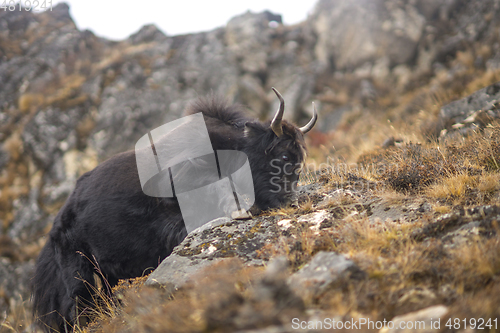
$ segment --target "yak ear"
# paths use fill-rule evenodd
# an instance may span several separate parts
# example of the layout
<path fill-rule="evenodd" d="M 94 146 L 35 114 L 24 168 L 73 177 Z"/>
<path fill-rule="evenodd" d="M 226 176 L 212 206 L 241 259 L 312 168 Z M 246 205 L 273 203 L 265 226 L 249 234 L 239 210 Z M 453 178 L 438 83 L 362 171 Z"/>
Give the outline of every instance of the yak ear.
<path fill-rule="evenodd" d="M 245 137 L 255 137 L 253 136 L 263 135 L 266 131 L 267 127 L 266 129 L 260 122 L 254 121 L 250 121 L 245 123 L 244 134 Z"/>

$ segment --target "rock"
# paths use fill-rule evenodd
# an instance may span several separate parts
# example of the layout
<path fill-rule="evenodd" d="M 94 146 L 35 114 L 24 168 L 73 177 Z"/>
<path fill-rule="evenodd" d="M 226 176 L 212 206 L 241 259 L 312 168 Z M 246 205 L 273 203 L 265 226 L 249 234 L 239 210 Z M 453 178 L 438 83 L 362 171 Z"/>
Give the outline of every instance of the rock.
<path fill-rule="evenodd" d="M 382 328 L 379 332 L 382 333 L 426 333 L 441 332 L 445 323 L 440 320 L 449 312 L 448 307 L 441 305 L 437 305 L 414 312 L 392 318 L 391 320 L 393 327 Z M 413 327 L 408 327 L 410 322 Z"/>
<path fill-rule="evenodd" d="M 453 133 L 458 132 L 463 135 L 470 130 L 480 129 L 489 124 L 492 120 L 500 118 L 500 81 L 485 88 L 481 89 L 466 97 L 448 104 L 441 108 L 438 121 L 442 124 L 442 129 L 446 129 L 446 132 L 442 132 L 441 137 L 448 137 Z"/>
<path fill-rule="evenodd" d="M 363 105 L 369 105 L 369 104 L 374 102 L 377 96 L 377 92 L 374 86 L 373 85 L 370 81 L 365 79 L 361 81 L 360 90 L 360 98 Z"/>
<path fill-rule="evenodd" d="M 421 14 L 428 20 L 434 19 L 436 15 L 439 14 L 439 10 L 441 6 L 442 6 L 440 2 L 438 2 L 431 0 L 420 0 L 416 2 L 416 7 Z"/>
<path fill-rule="evenodd" d="M 265 12 L 257 14 L 248 12 L 230 20 L 227 24 L 226 28 L 225 39 L 228 48 L 238 60 L 241 64 L 242 68 L 245 72 L 256 73 L 267 71 L 267 63 L 269 44 L 271 40 L 270 36 L 273 30 L 269 25 L 269 15 Z"/>
<path fill-rule="evenodd" d="M 204 317 L 209 327 L 218 327 L 223 326 L 227 328 L 234 327 L 238 329 L 249 329 L 278 323 L 287 324 L 290 320 L 303 312 L 305 307 L 303 301 L 291 290 L 286 281 L 288 262 L 285 257 L 279 257 L 272 260 L 267 266 L 264 272 L 257 277 L 245 291 L 245 297 L 238 293 L 232 288 L 225 289 L 225 279 L 233 274 L 239 274 L 243 266 L 241 261 L 236 258 L 228 258 L 209 260 L 201 260 L 193 265 L 188 257 L 175 256 L 181 260 L 178 265 L 172 265 L 172 260 L 167 259 L 161 264 L 166 268 L 165 263 L 169 263 L 170 275 L 166 269 L 162 274 L 168 273 L 170 281 L 163 280 L 160 284 L 152 280 L 157 270 L 150 276 L 146 284 L 166 288 L 168 292 L 173 292 L 176 288 L 198 288 L 208 283 L 211 286 L 218 286 L 217 291 L 224 289 L 219 298 L 215 298 L 209 305 Z M 179 275 L 175 271 L 188 272 L 189 278 Z M 227 316 L 228 310 L 232 315 Z M 196 267 L 190 271 L 191 267 Z"/>
<path fill-rule="evenodd" d="M 270 217 L 260 217 L 245 221 L 237 221 L 226 218 L 220 218 L 212 221 L 196 229 L 186 237 L 149 277 L 147 281 L 147 285 L 165 286 L 169 288 L 178 288 L 186 282 L 197 272 L 213 263 L 229 258 L 235 257 L 241 259 L 246 265 L 261 265 L 265 262 L 258 257 L 256 251 L 266 244 L 273 242 L 278 238 L 281 232 L 279 227 L 274 223 L 274 219 Z"/>
<path fill-rule="evenodd" d="M 406 202 L 396 205 L 392 202 L 384 200 L 380 200 L 372 203 L 367 207 L 365 203 L 365 207 L 369 210 L 369 218 L 372 223 L 382 223 L 388 221 L 397 221 L 401 222 L 404 221 L 411 222 L 418 219 L 418 216 L 431 210 L 430 204 L 424 201 L 416 200 L 410 202 Z"/>
<path fill-rule="evenodd" d="M 32 189 L 28 198 L 23 198 L 15 201 L 13 206 L 15 214 L 14 221 L 10 226 L 8 233 L 9 237 L 19 240 L 24 242 L 35 237 L 43 232 L 44 228 L 51 222 L 48 214 L 41 209 L 37 201 L 39 197 L 39 193 L 38 189 Z"/>
<path fill-rule="evenodd" d="M 346 0 L 339 1 L 331 0 L 320 0 L 317 5 L 310 19 L 314 31 L 318 36 L 318 42 L 315 48 L 315 54 L 324 66 L 333 65 L 334 68 L 352 68 L 360 65 L 368 61 L 374 63 L 382 53 L 387 56 L 392 65 L 396 65 L 406 63 L 414 56 L 424 28 L 425 19 L 413 5 L 399 5 L 392 1 Z"/>
<path fill-rule="evenodd" d="M 132 44 L 136 44 L 145 43 L 156 41 L 161 41 L 165 39 L 165 34 L 160 30 L 159 30 L 157 26 L 153 24 L 149 24 L 144 26 L 136 33 L 131 35 L 128 39 Z"/>
<path fill-rule="evenodd" d="M 50 169 L 57 160 L 62 160 L 62 157 L 65 152 L 76 147 L 78 138 L 76 130 L 76 126 L 85 113 L 84 106 L 64 111 L 59 108 L 49 108 L 44 110 L 40 110 L 26 126 L 22 136 L 25 151 L 29 154 L 41 169 Z M 66 176 L 62 175 L 58 181 L 64 180 Z"/>
<path fill-rule="evenodd" d="M 403 139 L 399 138 L 392 137 L 388 137 L 382 144 L 383 149 L 384 148 L 388 148 L 394 146 L 396 146 L 396 144 L 399 144 L 403 142 Z"/>
<path fill-rule="evenodd" d="M 292 319 L 302 314 L 305 308 L 302 300 L 292 292 L 282 274 L 275 274 L 276 268 L 272 267 L 276 265 L 280 268 L 284 268 L 282 260 L 277 259 L 278 263 L 271 262 L 265 272 L 255 279 L 245 290 L 244 295 L 234 289 L 233 283 L 228 283 L 231 279 L 230 275 L 241 275 L 242 264 L 236 259 L 227 259 L 225 263 L 213 265 L 213 268 L 208 268 L 199 274 L 196 280 L 186 287 L 203 288 L 207 283 L 217 289 L 208 291 L 215 294 L 224 289 L 226 292 L 214 297 L 204 313 L 204 319 L 210 328 L 222 327 L 226 330 L 232 331 L 253 329 L 280 324 L 284 326 L 289 324 Z"/>
<path fill-rule="evenodd" d="M 208 267 L 217 262 L 223 261 L 225 259 L 205 260 L 193 260 L 188 257 L 178 256 L 180 255 L 172 254 L 165 259 L 162 263 L 148 278 L 146 285 L 161 287 L 173 292 L 175 290 L 183 286 L 186 282 L 190 281 L 193 276 L 204 268 Z"/>
<path fill-rule="evenodd" d="M 265 271 L 264 278 L 267 281 L 271 281 L 275 280 L 282 279 L 288 275 L 287 272 L 288 267 L 289 269 L 289 263 L 288 259 L 284 256 L 279 256 L 272 259 L 267 266 Z"/>
<path fill-rule="evenodd" d="M 30 283 L 31 277 L 34 271 L 34 264 L 31 262 L 27 262 L 21 263 L 17 262 L 13 263 L 2 257 L 0 257 L 0 309 L 15 308 L 16 306 L 20 307 L 22 303 L 30 298 Z"/>
<path fill-rule="evenodd" d="M 338 285 L 345 279 L 350 279 L 361 280 L 366 278 L 367 274 L 363 271 L 353 262 L 342 255 L 337 254 L 333 252 L 319 252 L 314 256 L 312 260 L 301 269 L 289 277 L 288 282 L 292 290 L 304 298 L 314 298 L 318 297 L 322 294 L 329 288 L 334 288 Z"/>
<path fill-rule="evenodd" d="M 67 3 L 62 2 L 53 7 L 51 11 L 51 17 L 53 18 L 55 22 L 65 22 L 63 21 L 69 22 L 73 22 L 73 21 L 70 15 L 70 8 Z"/>
<path fill-rule="evenodd" d="M 277 319 L 282 323 L 288 323 L 290 320 L 303 312 L 305 308 L 303 300 L 290 288 L 285 279 L 286 273 L 287 262 L 284 257 L 280 257 L 271 261 L 266 270 L 262 278 L 258 279 L 249 291 L 250 299 L 242 307 L 235 321 L 239 328 L 250 328 L 258 326 L 258 322 L 266 322 L 269 324 L 277 324 Z M 267 311 L 261 311 L 264 307 Z"/>
<path fill-rule="evenodd" d="M 461 209 L 457 211 L 440 216 L 435 222 L 427 224 L 425 227 L 417 229 L 412 232 L 411 237 L 417 241 L 421 241 L 431 237 L 433 238 L 440 237 L 442 238 L 447 247 L 454 247 L 469 239 L 473 239 L 475 235 L 480 234 L 487 237 L 491 237 L 497 234 L 496 221 L 500 220 L 500 206 L 485 205 L 467 209 Z"/>
<path fill-rule="evenodd" d="M 202 269 L 209 266 L 223 259 L 209 260 L 192 260 L 190 257 L 178 255 L 175 251 L 184 243 L 182 243 L 174 249 L 173 253 L 160 264 L 148 278 L 146 285 L 155 286 L 161 286 L 172 291 L 180 287 L 190 280 L 191 277 Z M 191 235 L 217 226 L 225 223 L 229 223 L 232 220 L 228 218 L 220 218 L 213 221 L 209 222 L 197 229 L 195 229 Z M 210 247 L 208 251 L 213 251 Z"/>
<path fill-rule="evenodd" d="M 1 148 L 0 149 L 0 169 L 2 169 L 8 162 L 10 158 L 10 154 L 6 151 Z"/>

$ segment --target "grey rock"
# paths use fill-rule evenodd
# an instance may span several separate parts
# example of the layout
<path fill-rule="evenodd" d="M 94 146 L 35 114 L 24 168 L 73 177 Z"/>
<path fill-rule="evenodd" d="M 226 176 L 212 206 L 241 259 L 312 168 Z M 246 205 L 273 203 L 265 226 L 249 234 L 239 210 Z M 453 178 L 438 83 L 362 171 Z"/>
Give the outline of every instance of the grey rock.
<path fill-rule="evenodd" d="M 132 148 L 137 140 L 148 131 L 181 117 L 186 106 L 200 94 L 208 93 L 212 89 L 220 95 L 235 95 L 238 84 L 238 66 L 225 48 L 222 31 L 219 29 L 211 32 L 182 36 L 160 38 L 156 36 L 154 42 L 147 43 L 144 53 L 153 60 L 147 65 L 133 53 L 123 56 L 123 62 L 114 69 L 108 69 L 114 79 L 102 92 L 100 105 L 97 111 L 96 124 L 90 143 L 102 159 L 120 152 Z M 170 55 L 167 61 L 163 60 L 165 54 Z"/>
<path fill-rule="evenodd" d="M 486 68 L 490 71 L 494 71 L 500 69 L 500 53 L 497 53 L 497 54 L 486 62 Z"/>
<path fill-rule="evenodd" d="M 250 290 L 250 301 L 245 303 L 242 308 L 235 321 L 237 326 L 241 328 L 250 328 L 255 327 L 257 322 L 266 322 L 275 324 L 278 320 L 282 323 L 288 324 L 291 319 L 303 312 L 305 308 L 303 300 L 290 288 L 285 279 L 285 274 L 275 274 L 278 267 L 283 268 L 285 264 L 283 258 L 279 258 L 272 261 L 268 267 L 263 277 L 257 280 Z M 266 305 L 273 304 L 263 315 L 261 307 Z"/>
<path fill-rule="evenodd" d="M 264 279 L 270 281 L 278 279 L 283 278 L 287 275 L 287 269 L 289 268 L 290 264 L 288 260 L 285 256 L 279 256 L 274 258 L 273 258 L 266 267 Z"/>
<path fill-rule="evenodd" d="M 75 147 L 77 142 L 77 134 L 75 128 L 78 122 L 85 114 L 85 109 L 80 107 L 64 111 L 58 108 L 49 108 L 44 110 L 40 110 L 26 126 L 22 136 L 25 151 L 29 153 L 34 161 L 38 163 L 42 169 L 50 169 L 56 159 L 61 159 L 64 152 Z"/>
<path fill-rule="evenodd" d="M 398 333 L 412 333 L 423 332 L 427 333 L 440 332 L 444 323 L 440 319 L 445 317 L 445 316 L 449 311 L 448 307 L 441 305 L 436 305 L 421 310 L 405 314 L 405 315 L 398 316 L 391 319 L 393 323 L 393 328 L 383 329 L 383 332 Z M 416 324 L 418 323 L 419 327 L 415 327 L 402 329 L 399 327 L 407 327 L 401 323 L 409 323 L 411 322 Z"/>
<path fill-rule="evenodd" d="M 329 288 L 334 287 L 342 282 L 342 279 L 352 279 L 361 280 L 366 278 L 367 274 L 363 271 L 353 262 L 342 255 L 331 252 L 318 252 L 313 259 L 300 270 L 289 277 L 288 282 L 292 290 L 303 297 L 317 297 L 324 293 Z"/>
<path fill-rule="evenodd" d="M 487 111 L 492 110 L 496 110 L 495 105 L 500 99 L 500 81 L 485 88 L 481 89 L 466 97 L 443 106 L 440 112 L 440 116 L 443 121 L 451 120 L 455 123 L 464 121 L 468 117 L 474 112 L 481 110 Z"/>
<path fill-rule="evenodd" d="M 441 126 L 441 138 L 451 137 L 455 133 L 462 135 L 466 135 L 469 130 L 481 129 L 488 125 L 492 120 L 500 118 L 500 81 L 489 86 L 479 90 L 468 96 L 459 100 L 450 103 L 442 107 L 440 111 L 438 122 Z"/>
<path fill-rule="evenodd" d="M 448 233 L 442 238 L 445 244 L 445 247 L 450 247 L 455 248 L 462 245 L 470 241 L 474 241 L 480 234 L 481 223 L 478 221 L 474 221 L 466 224 L 460 227 L 456 230 Z"/>
<path fill-rule="evenodd" d="M 430 205 L 426 202 L 420 202 L 420 200 L 404 203 L 396 203 L 383 200 L 379 200 L 364 206 L 369 209 L 369 218 L 372 223 L 390 221 L 405 221 L 410 222 L 417 219 L 418 215 L 430 210 Z"/>
<path fill-rule="evenodd" d="M 230 51 L 241 65 L 241 67 L 245 72 L 256 73 L 265 71 L 267 68 L 268 51 L 271 40 L 270 36 L 272 29 L 269 25 L 268 15 L 265 13 L 256 14 L 249 12 L 229 20 L 226 27 L 225 40 Z"/>
<path fill-rule="evenodd" d="M 360 98 L 363 105 L 369 105 L 369 103 L 374 101 L 375 100 L 377 96 L 377 92 L 375 88 L 372 83 L 368 80 L 367 81 L 366 79 L 361 81 L 360 88 Z"/>
<path fill-rule="evenodd" d="M 339 1 L 327 0 L 320 0 L 309 21 L 318 37 L 318 41 L 315 48 L 316 57 L 326 66 L 333 65 L 337 68 L 352 68 L 360 65 L 368 61 L 373 62 L 382 54 L 387 55 L 393 65 L 405 63 L 414 56 L 417 49 L 417 45 L 422 35 L 425 19 L 416 8 L 409 4 L 404 7 L 394 1 L 346 0 Z"/>
<path fill-rule="evenodd" d="M 189 280 L 193 274 L 213 263 L 223 259 L 236 257 L 242 260 L 246 265 L 263 265 L 263 260 L 258 258 L 256 251 L 266 244 L 275 241 L 281 233 L 280 229 L 274 222 L 274 217 L 260 217 L 245 221 L 238 221 L 222 218 L 212 221 L 196 229 L 188 235 L 160 265 L 149 277 L 147 281 L 147 285 L 166 286 L 170 288 L 177 288 Z"/>
<path fill-rule="evenodd" d="M 0 309 L 13 308 L 16 306 L 21 306 L 22 303 L 30 299 L 30 280 L 34 270 L 34 264 L 31 262 L 19 263 L 21 262 L 11 262 L 4 258 L 0 257 L 0 290 L 2 290 L 2 296 L 0 299 Z"/>
<path fill-rule="evenodd" d="M 215 263 L 225 260 L 221 258 L 213 260 L 193 260 L 190 258 L 172 254 L 164 260 L 160 266 L 149 276 L 145 285 L 161 287 L 171 291 L 173 291 L 179 288 L 189 281 L 197 273 L 203 269 L 210 266 Z"/>
<path fill-rule="evenodd" d="M 4 149 L 0 148 L 0 169 L 2 169 L 8 162 L 10 158 L 10 154 L 6 151 Z"/>
<path fill-rule="evenodd" d="M 262 275 L 253 282 L 246 292 L 246 300 L 235 294 L 231 295 L 230 299 L 236 302 L 231 304 L 234 315 L 231 320 L 236 328 L 245 329 L 266 325 L 287 322 L 293 317 L 304 311 L 304 302 L 290 288 L 286 282 L 288 260 L 282 256 L 271 261 Z M 174 254 L 175 260 L 167 258 L 157 270 L 148 278 L 147 285 L 163 287 L 171 292 L 188 282 L 196 284 L 196 280 L 190 280 L 195 276 L 200 279 L 200 270 L 227 259 L 229 267 L 236 262 L 232 258 L 202 259 L 192 261 L 190 257 L 185 257 Z M 206 320 L 214 325 L 222 320 L 218 315 L 222 310 L 226 310 L 228 305 L 227 301 L 222 302 L 216 301 L 207 312 Z M 164 270 L 161 274 L 155 275 L 160 269 Z M 262 305 L 266 308 L 266 312 L 262 312 Z M 210 275 L 214 270 L 206 272 Z M 211 231 L 207 227 L 204 231 Z M 234 267 L 241 267 L 240 264 Z M 252 263 L 247 261 L 247 265 Z"/>
<path fill-rule="evenodd" d="M 447 214 L 445 214 L 436 219 L 436 221 L 428 224 L 424 227 L 417 229 L 413 231 L 411 237 L 416 240 L 421 241 L 426 239 L 439 237 L 450 246 L 453 247 L 460 242 L 465 241 L 479 234 L 487 237 L 491 237 L 497 234 L 497 230 L 495 226 L 496 222 L 500 219 L 500 207 L 495 205 L 486 205 L 465 209 L 461 207 L 459 209 Z"/>
<path fill-rule="evenodd" d="M 8 234 L 12 239 L 16 239 L 20 241 L 26 241 L 35 237 L 40 234 L 49 222 L 48 219 L 48 215 L 42 210 L 37 201 L 38 192 L 36 188 L 30 191 L 30 196 L 27 198 L 23 198 L 19 199 L 14 202 L 14 214 L 15 212 L 14 222 L 8 227 Z"/>
<path fill-rule="evenodd" d="M 177 248 L 182 244 L 175 248 L 173 253 L 162 262 L 148 278 L 146 285 L 155 286 L 162 286 L 162 287 L 172 291 L 179 288 L 192 278 L 199 271 L 211 265 L 225 259 L 221 258 L 213 260 L 194 260 L 187 256 L 182 256 L 175 253 Z M 220 218 L 215 220 L 211 221 L 196 229 L 191 233 L 200 233 L 225 223 L 228 223 L 232 220 L 228 218 Z"/>
<path fill-rule="evenodd" d="M 161 30 L 159 30 L 157 26 L 153 24 L 149 24 L 142 27 L 138 32 L 131 35 L 128 39 L 132 44 L 137 44 L 164 40 L 166 36 Z"/>
<path fill-rule="evenodd" d="M 432 0 L 420 0 L 416 2 L 416 7 L 421 14 L 428 20 L 432 20 L 435 16 L 439 14 L 439 10 L 442 5 L 442 1 L 440 2 Z"/>

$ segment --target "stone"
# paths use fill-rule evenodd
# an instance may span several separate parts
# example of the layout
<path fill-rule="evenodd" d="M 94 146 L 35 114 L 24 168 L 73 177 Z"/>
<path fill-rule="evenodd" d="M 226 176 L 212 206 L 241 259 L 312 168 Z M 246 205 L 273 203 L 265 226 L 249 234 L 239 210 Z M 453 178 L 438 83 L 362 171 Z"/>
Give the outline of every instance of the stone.
<path fill-rule="evenodd" d="M 500 119 L 500 81 L 489 86 L 479 90 L 468 96 L 445 105 L 440 110 L 438 122 L 441 126 L 441 139 L 451 137 L 455 134 L 466 135 L 470 131 L 484 128 L 495 119 Z"/>
<path fill-rule="evenodd" d="M 369 0 L 343 0 L 339 1 L 329 0 L 320 0 L 317 5 L 309 21 L 318 37 L 318 42 L 315 48 L 316 57 L 323 65 L 328 66 L 332 65 L 336 68 L 352 68 L 360 65 L 368 61 L 375 63 L 381 54 L 385 54 L 393 65 L 406 63 L 414 56 L 417 49 L 417 45 L 422 35 L 425 22 L 425 18 L 420 14 L 416 8 L 410 5 L 403 7 L 396 5 L 392 2 L 380 0 L 373 1 Z"/>
<path fill-rule="evenodd" d="M 342 255 L 331 252 L 322 252 L 316 254 L 311 261 L 298 271 L 288 278 L 288 282 L 291 288 L 298 294 L 305 298 L 313 298 L 318 297 L 322 294 L 329 288 L 333 288 L 338 284 L 342 282 L 342 279 L 350 279 L 361 280 L 366 278 L 367 274 L 363 271 L 353 262 Z"/>
<path fill-rule="evenodd" d="M 30 283 L 31 277 L 34 271 L 34 264 L 31 262 L 11 262 L 7 259 L 3 257 L 0 257 L 0 291 L 2 292 L 2 296 L 0 299 L 0 309 L 5 309 L 10 307 L 15 308 L 16 306 L 20 307 L 22 303 L 30 298 Z"/>
<path fill-rule="evenodd" d="M 240 259 L 247 265 L 253 265 L 260 266 L 264 264 L 263 260 L 258 257 L 256 251 L 266 244 L 273 242 L 277 239 L 280 233 L 280 228 L 273 223 L 273 218 L 259 217 L 250 220 L 238 221 L 227 218 L 220 218 L 207 223 L 191 232 L 173 251 L 148 278 L 146 285 L 166 286 L 173 289 L 178 288 L 188 281 L 195 273 L 215 262 L 235 257 Z"/>
<path fill-rule="evenodd" d="M 385 327 L 378 332 L 382 333 L 426 333 L 441 332 L 445 324 L 441 319 L 449 312 L 448 307 L 441 305 L 436 305 L 421 310 L 392 318 L 393 327 L 389 328 Z M 415 326 L 409 327 L 408 323 L 416 324 Z"/>

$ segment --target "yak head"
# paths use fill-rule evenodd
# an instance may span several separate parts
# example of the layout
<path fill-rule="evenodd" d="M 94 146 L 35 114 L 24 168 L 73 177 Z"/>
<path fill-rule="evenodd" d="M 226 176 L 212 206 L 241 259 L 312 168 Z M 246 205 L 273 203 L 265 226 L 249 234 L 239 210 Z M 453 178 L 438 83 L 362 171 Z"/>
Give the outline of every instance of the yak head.
<path fill-rule="evenodd" d="M 304 164 L 307 152 L 304 138 L 304 134 L 310 131 L 316 123 L 317 113 L 313 103 L 313 116 L 306 126 L 300 128 L 283 119 L 285 105 L 283 97 L 276 89 L 272 88 L 280 101 L 280 105 L 272 121 L 265 122 L 253 121 L 245 123 L 246 148 L 245 152 L 249 158 L 254 184 L 256 206 L 262 210 L 288 205 L 297 202 L 297 183 Z"/>

